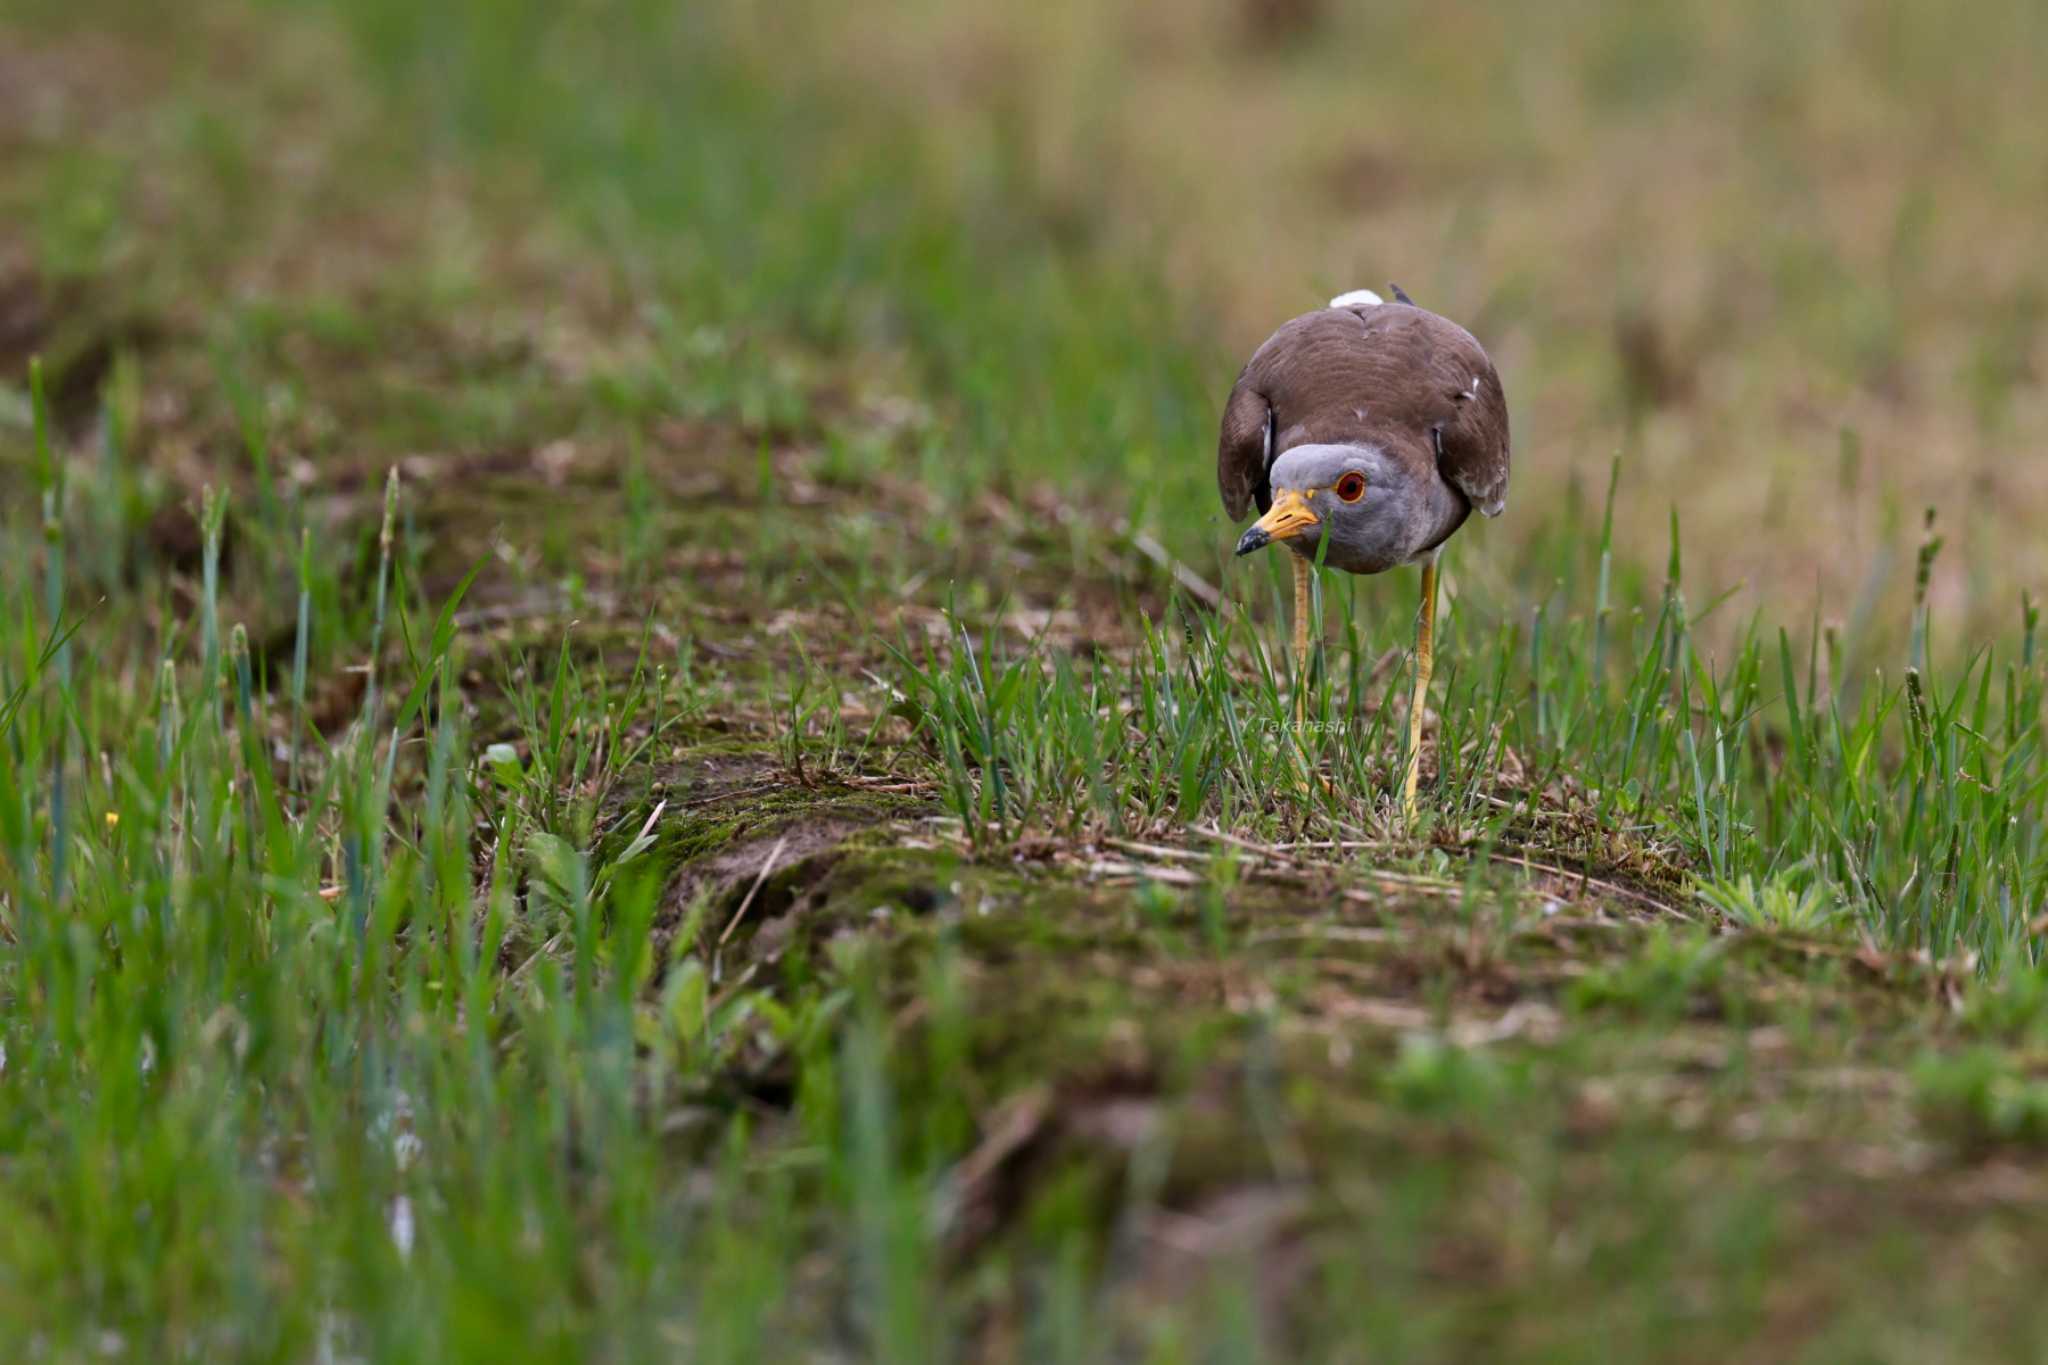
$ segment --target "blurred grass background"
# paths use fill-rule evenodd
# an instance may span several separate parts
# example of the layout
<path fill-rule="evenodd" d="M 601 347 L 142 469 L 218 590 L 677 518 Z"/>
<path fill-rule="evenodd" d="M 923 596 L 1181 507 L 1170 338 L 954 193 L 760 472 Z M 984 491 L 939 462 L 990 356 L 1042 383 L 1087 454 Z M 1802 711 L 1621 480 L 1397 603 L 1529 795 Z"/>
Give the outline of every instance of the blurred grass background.
<path fill-rule="evenodd" d="M 1938 508 L 1950 550 L 1932 587 L 1937 610 L 1972 634 L 2012 629 L 2016 592 L 2048 577 L 2048 469 L 2041 350 L 2048 295 L 2037 229 L 2048 200 L 2048 136 L 2032 65 L 2048 33 L 2039 5 L 1995 0 L 1958 14 L 1932 4 L 1557 6 L 1396 4 L 1366 8 L 1299 0 L 1039 6 L 1013 13 L 907 0 L 851 11 L 817 2 L 674 6 L 635 0 L 413 6 L 361 0 L 333 6 L 375 76 L 384 117 L 326 98 L 317 117 L 379 127 L 352 173 L 364 188 L 394 156 L 485 184 L 506 181 L 583 223 L 585 266 L 627 314 L 655 322 L 671 387 L 705 367 L 688 342 L 704 326 L 857 360 L 857 382 L 927 385 L 956 411 L 959 449 L 924 453 L 920 473 L 936 486 L 1092 487 L 1107 520 L 1133 519 L 1214 573 L 1229 539 L 1207 482 L 1215 403 L 1244 355 L 1278 322 L 1344 288 L 1395 281 L 1481 335 L 1506 375 L 1517 435 L 1513 512 L 1461 566 L 1526 605 L 1543 600 L 1564 509 L 1599 499 L 1613 457 L 1624 462 L 1616 531 L 1626 564 L 1661 564 L 1672 507 L 1690 530 L 1696 583 L 1791 619 L 1902 620 L 1921 509 Z M 82 271 L 101 168 L 75 164 L 38 193 L 46 271 Z M 244 130 L 199 128 L 240 197 L 209 206 L 224 250 L 277 189 L 232 166 Z M 419 232 L 418 204 L 354 204 L 364 235 Z M 223 52 L 186 32 L 170 46 L 191 62 L 275 61 L 277 53 Z M 16 0 L 33 23 L 91 25 L 94 9 Z M 331 273 L 338 244 L 294 269 Z"/>
<path fill-rule="evenodd" d="M 836 1358 L 924 1359 L 970 1339 L 991 1359 L 1253 1360 L 1290 1330 L 1329 1356 L 1729 1359 L 1757 1342 L 1816 1359 L 2020 1357 L 2035 1340 L 2042 1081 L 2040 664 L 2030 645 L 1902 691 L 1899 665 L 2016 634 L 2018 592 L 2042 579 L 2042 17 L 2037 5 L 1339 5 L 1300 0 L 1019 8 L 791 3 L 8 0 L 0 15 L 0 423 L 7 626 L 0 633 L 0 974 L 10 1005 L 0 1052 L 0 1334 L 54 1358 L 758 1358 L 797 1338 Z M 1497 745 L 1614 772 L 1591 834 L 1554 817 L 1531 851 L 1616 849 L 1598 871 L 1746 935 L 1625 922 L 1579 878 L 1525 885 L 1480 853 L 1359 843 L 1279 889 L 1206 852 L 1132 888 L 1014 863 L 1045 831 L 990 822 L 994 853 L 909 844 L 944 788 L 969 814 L 1005 744 L 1022 792 L 1085 832 L 1175 839 L 1220 809 L 1275 843 L 1308 825 L 1279 746 L 1217 756 L 1232 717 L 1283 714 L 1278 684 L 1166 616 L 1159 566 L 1120 549 L 1126 520 L 1214 578 L 1231 542 L 1210 481 L 1216 401 L 1272 325 L 1344 288 L 1392 281 L 1473 328 L 1499 358 L 1515 410 L 1518 468 L 1509 517 L 1458 541 L 1462 604 L 1442 710 L 1471 745 L 1437 785 L 1496 812 Z M 817 942 L 723 980 L 697 861 L 758 852 L 744 837 L 858 816 L 875 828 L 816 891 Z M 966 646 L 904 685 L 987 758 L 944 785 L 913 745 L 868 746 L 894 693 L 871 624 L 913 606 Z M 1278 1221 L 1276 1190 L 1310 1209 L 1262 1268 L 1292 1280 L 1291 1313 L 1273 1313 L 1248 1240 L 1182 1262 L 1136 1231 Z M 964 612 L 1023 604 L 1060 654 L 1009 657 L 992 705 Z M 1618 453 L 1613 605 L 1658 627 L 1608 626 L 1596 526 Z M 1663 567 L 1675 509 L 1694 608 L 1741 590 L 1695 637 Z M 1393 638 L 1408 606 L 1391 582 L 1351 590 Z M 1521 1006 L 1531 1045 L 1456 1043 Z M 1354 702 L 1377 656 L 1372 627 L 1344 641 Z M 971 1200 L 953 1182 L 1014 1130 Z M 46 431 L 19 377 L 45 357 Z M 1772 638 L 1842 621 L 1825 652 Z M 1930 504 L 1948 548 L 1915 561 Z M 1718 670 L 1691 649 L 1754 645 Z"/>
<path fill-rule="evenodd" d="M 1997 0 L 1960 13 L 1932 4 L 1698 5 L 1326 4 L 1311 0 L 1208 0 L 1109 7 L 1060 3 L 1003 13 L 945 4 L 656 6 L 346 7 L 380 66 L 459 134 L 539 157 L 552 193 L 571 191 L 597 216 L 624 211 L 674 245 L 680 310 L 750 326 L 787 320 L 816 342 L 898 350 L 962 411 L 970 459 L 1021 483 L 1092 481 L 1200 562 L 1227 542 L 1204 478 L 1216 393 L 1271 326 L 1341 289 L 1393 280 L 1480 334 L 1507 375 L 1518 441 L 1514 508 L 1493 558 L 1526 601 L 1542 598 L 1544 563 L 1526 551 L 1570 500 L 1599 494 L 1612 456 L 1624 459 L 1617 536 L 1628 560 L 1661 562 L 1669 507 L 1690 527 L 1698 581 L 1784 615 L 1844 618 L 1907 600 L 1905 561 L 1922 507 L 1938 507 L 1953 550 L 1933 596 L 1944 619 L 2010 629 L 2016 592 L 2048 575 L 2048 466 L 2040 349 L 2048 294 L 2037 230 L 2048 201 L 2048 125 L 2032 67 L 2048 33 L 2039 5 Z"/>

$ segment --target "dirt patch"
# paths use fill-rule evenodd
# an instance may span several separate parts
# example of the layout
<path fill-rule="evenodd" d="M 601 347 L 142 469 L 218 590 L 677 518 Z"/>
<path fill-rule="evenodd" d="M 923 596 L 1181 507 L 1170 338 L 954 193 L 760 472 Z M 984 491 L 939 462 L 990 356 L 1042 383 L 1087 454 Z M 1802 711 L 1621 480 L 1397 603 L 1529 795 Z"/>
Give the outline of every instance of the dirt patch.
<path fill-rule="evenodd" d="M 147 98 L 150 89 L 160 83 L 160 74 L 144 45 L 83 33 L 71 34 L 53 45 L 43 34 L 28 35 L 18 26 L 0 22 L 0 149 L 11 149 L 60 127 L 74 132 L 103 126 L 109 119 Z M 108 98 L 117 90 L 121 99 Z"/>
<path fill-rule="evenodd" d="M 705 747 L 657 773 L 657 783 L 666 790 L 679 792 L 684 808 L 706 808 L 720 805 L 751 792 L 772 790 L 789 784 L 779 759 L 759 749 L 733 750 Z"/>
<path fill-rule="evenodd" d="M 736 945 L 761 960 L 777 956 L 795 937 L 811 914 L 864 886 L 880 869 L 862 867 L 840 875 L 848 852 L 873 845 L 873 832 L 919 814 L 925 807 L 918 795 L 824 777 L 808 785 L 796 781 L 777 755 L 735 740 L 729 749 L 710 745 L 664 770 L 655 788 L 679 793 L 680 813 L 663 840 L 675 869 L 656 932 L 665 950 L 692 912 L 699 909 L 701 947 Z M 888 898 L 915 913 L 935 906 L 938 896 L 912 877 L 901 887 L 890 881 Z M 618 823 L 638 827 L 628 814 Z"/>
<path fill-rule="evenodd" d="M 744 840 L 685 868 L 676 888 L 676 899 L 681 905 L 709 895 L 717 922 L 737 928 L 736 920 L 742 913 L 751 915 L 755 924 L 783 915 L 831 869 L 845 842 L 863 826 L 838 818 L 814 817 L 798 820 L 774 834 Z"/>
<path fill-rule="evenodd" d="M 51 325 L 47 304 L 19 249 L 11 250 L 0 244 L 0 374 L 10 384 L 25 377 L 28 359 L 41 349 Z"/>
<path fill-rule="evenodd" d="M 59 431 L 73 438 L 97 412 L 103 383 L 119 354 L 145 352 L 163 341 L 162 329 L 147 319 L 110 310 L 84 285 L 52 285 L 36 273 L 24 248 L 0 240 L 0 383 L 26 387 L 31 359 L 42 359 L 45 396 Z"/>

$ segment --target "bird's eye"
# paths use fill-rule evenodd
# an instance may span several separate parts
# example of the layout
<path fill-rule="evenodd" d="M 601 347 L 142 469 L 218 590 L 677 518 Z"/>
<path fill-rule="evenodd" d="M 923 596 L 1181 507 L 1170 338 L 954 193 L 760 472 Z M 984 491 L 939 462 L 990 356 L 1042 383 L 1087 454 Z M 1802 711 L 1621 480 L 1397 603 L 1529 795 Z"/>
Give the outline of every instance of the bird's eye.
<path fill-rule="evenodd" d="M 1339 499 L 1346 503 L 1356 503 L 1366 492 L 1366 478 L 1356 471 L 1345 473 L 1335 484 L 1334 491 Z"/>

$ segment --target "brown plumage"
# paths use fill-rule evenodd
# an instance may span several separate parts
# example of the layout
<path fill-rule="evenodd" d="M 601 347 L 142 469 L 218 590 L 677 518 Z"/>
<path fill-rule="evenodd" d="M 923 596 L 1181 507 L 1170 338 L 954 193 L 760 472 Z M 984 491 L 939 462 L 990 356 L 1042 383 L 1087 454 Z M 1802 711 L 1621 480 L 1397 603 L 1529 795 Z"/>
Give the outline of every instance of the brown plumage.
<path fill-rule="evenodd" d="M 1508 415 L 1501 380 L 1484 350 L 1464 328 L 1416 306 L 1395 286 L 1392 304 L 1360 290 L 1283 325 L 1259 348 L 1242 370 L 1224 408 L 1218 446 L 1217 479 L 1225 508 L 1236 519 L 1256 505 L 1262 515 L 1237 543 L 1238 556 L 1280 541 L 1290 549 L 1295 585 L 1296 723 L 1305 723 L 1314 564 L 1372 575 L 1409 563 L 1421 566 L 1421 596 L 1400 803 L 1408 825 L 1416 826 L 1424 715 L 1432 670 L 1439 555 L 1443 544 L 1476 509 L 1491 517 L 1504 510 L 1509 473 Z"/>
<path fill-rule="evenodd" d="M 1432 469 L 1484 515 L 1497 516 L 1504 507 L 1509 473 L 1509 431 L 1505 396 L 1497 372 L 1481 345 L 1459 325 L 1421 308 L 1400 302 L 1316 310 L 1284 324 L 1256 351 L 1239 376 L 1224 409 L 1218 447 L 1218 482 L 1225 509 L 1239 519 L 1255 504 L 1262 513 L 1271 506 L 1270 464 L 1288 449 L 1305 444 L 1375 444 L 1420 469 Z"/>

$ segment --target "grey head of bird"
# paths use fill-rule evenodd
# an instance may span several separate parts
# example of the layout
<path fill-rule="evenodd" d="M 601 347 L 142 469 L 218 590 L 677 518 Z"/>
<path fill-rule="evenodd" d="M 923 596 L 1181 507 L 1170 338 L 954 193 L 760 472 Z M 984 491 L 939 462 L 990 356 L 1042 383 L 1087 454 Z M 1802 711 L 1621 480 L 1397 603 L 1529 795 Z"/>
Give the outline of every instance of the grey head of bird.
<path fill-rule="evenodd" d="M 1375 442 L 1297 445 L 1281 454 L 1270 467 L 1272 504 L 1236 544 L 1240 557 L 1278 541 L 1308 560 L 1320 557 L 1328 566 L 1359 574 L 1373 574 L 1426 558 L 1467 518 L 1470 504 L 1426 466 L 1399 457 Z"/>

